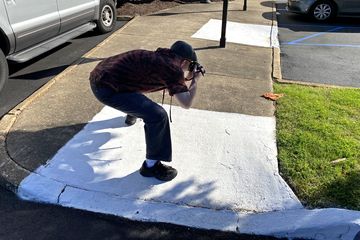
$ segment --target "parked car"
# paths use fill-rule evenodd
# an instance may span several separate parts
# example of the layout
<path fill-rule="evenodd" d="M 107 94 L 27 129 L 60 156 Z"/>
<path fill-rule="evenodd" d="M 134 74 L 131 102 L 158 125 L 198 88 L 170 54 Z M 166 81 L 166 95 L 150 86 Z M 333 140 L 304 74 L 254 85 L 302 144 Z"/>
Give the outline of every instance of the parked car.
<path fill-rule="evenodd" d="M 116 21 L 116 0 L 0 0 L 0 91 L 8 78 L 8 60 L 19 62 L 25 62 L 66 42 L 88 31 L 95 29 L 100 33 L 110 32 L 114 29 Z"/>
<path fill-rule="evenodd" d="M 289 12 L 304 14 L 308 15 L 314 19 L 320 21 L 326 21 L 338 16 L 360 15 L 360 0 L 288 0 L 287 8 Z"/>

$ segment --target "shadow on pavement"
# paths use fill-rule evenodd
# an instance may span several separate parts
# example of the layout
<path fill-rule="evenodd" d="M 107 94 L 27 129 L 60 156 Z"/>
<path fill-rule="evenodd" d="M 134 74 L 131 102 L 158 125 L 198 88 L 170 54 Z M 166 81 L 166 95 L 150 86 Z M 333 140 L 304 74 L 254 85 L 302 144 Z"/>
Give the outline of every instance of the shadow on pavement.
<path fill-rule="evenodd" d="M 81 124 L 78 124 L 66 126 L 62 126 L 50 128 L 46 128 L 39 131 L 13 131 L 8 134 L 6 142 L 7 151 L 11 158 L 21 166 L 26 169 L 31 171 L 35 171 L 39 166 L 46 164 L 46 162 L 78 132 L 87 124 L 85 123 Z"/>
<path fill-rule="evenodd" d="M 267 19 L 268 20 L 272 20 L 273 18 L 274 13 L 272 12 L 265 12 L 263 13 L 262 14 L 263 18 Z"/>
<path fill-rule="evenodd" d="M 108 144 L 113 137 L 111 133 L 102 131 L 104 129 L 114 128 L 112 126 L 123 127 L 127 127 L 124 123 L 124 117 L 115 117 L 115 118 L 93 122 L 91 124 L 79 124 L 42 129 L 37 131 L 14 131 L 9 134 L 7 140 L 7 149 L 10 157 L 20 165 L 29 170 L 34 171 L 42 165 L 47 165 L 46 169 L 42 169 L 39 174 L 53 178 L 70 186 L 74 186 L 91 191 L 97 191 L 104 192 L 118 196 L 124 196 L 131 199 L 152 200 L 156 202 L 166 202 L 184 205 L 220 209 L 232 209 L 233 206 L 228 202 L 214 200 L 211 196 L 216 187 L 215 182 L 211 181 L 197 181 L 193 178 L 187 178 L 174 184 L 167 188 L 163 189 L 158 189 L 153 193 L 151 192 L 153 187 L 164 183 L 154 178 L 145 178 L 140 175 L 138 170 L 126 173 L 126 169 L 118 169 L 125 164 L 116 165 L 121 161 L 135 160 L 139 162 L 139 169 L 143 159 L 124 159 L 122 144 L 109 148 L 103 147 Z M 82 130 L 85 125 L 87 133 L 81 132 L 77 137 L 77 141 L 71 143 L 67 148 L 71 153 L 66 153 L 54 159 L 50 162 L 48 162 L 75 134 Z"/>
<path fill-rule="evenodd" d="M 274 1 L 266 1 L 259 3 L 263 6 L 267 7 L 272 8 L 274 4 Z"/>
<path fill-rule="evenodd" d="M 167 12 L 152 14 L 147 15 L 150 16 L 167 16 L 178 15 L 185 14 L 183 15 L 190 14 L 194 14 L 211 13 L 219 13 L 223 11 L 198 11 L 196 12 Z M 242 10 L 240 10 L 228 10 L 228 12 L 238 12 Z"/>
<path fill-rule="evenodd" d="M 71 65 L 60 65 L 62 66 L 57 66 L 52 68 L 44 69 L 38 71 L 30 72 L 25 74 L 15 75 L 15 74 L 11 76 L 11 79 L 14 80 L 36 80 L 44 78 L 49 77 L 55 76 L 59 74 L 63 71 L 68 67 Z M 104 60 L 106 58 L 91 58 L 81 57 L 82 60 L 79 64 L 79 65 L 88 63 L 93 62 Z"/>

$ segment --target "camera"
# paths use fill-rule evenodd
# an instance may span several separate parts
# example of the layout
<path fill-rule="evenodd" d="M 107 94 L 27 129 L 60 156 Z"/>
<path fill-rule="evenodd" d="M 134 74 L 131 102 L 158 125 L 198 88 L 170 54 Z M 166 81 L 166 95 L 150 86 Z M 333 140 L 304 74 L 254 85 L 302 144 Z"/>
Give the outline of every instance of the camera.
<path fill-rule="evenodd" d="M 197 62 L 193 61 L 192 61 L 189 66 L 189 71 L 192 72 L 196 72 L 194 73 L 200 72 L 204 77 L 205 72 L 206 72 L 204 67 Z"/>

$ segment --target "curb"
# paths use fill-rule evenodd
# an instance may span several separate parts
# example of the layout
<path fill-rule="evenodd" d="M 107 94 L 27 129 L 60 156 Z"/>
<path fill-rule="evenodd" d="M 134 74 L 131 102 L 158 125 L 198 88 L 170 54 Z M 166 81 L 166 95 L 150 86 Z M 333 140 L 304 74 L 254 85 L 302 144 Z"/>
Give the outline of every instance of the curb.
<path fill-rule="evenodd" d="M 0 119 L 0 187 L 4 187 L 4 188 L 16 193 L 19 185 L 23 179 L 27 177 L 31 172 L 27 169 L 19 164 L 13 159 L 12 159 L 7 150 L 7 142 L 6 140 L 8 135 L 11 131 L 12 126 L 14 125 L 18 117 L 28 106 L 38 98 L 48 91 L 54 84 L 60 80 L 65 76 L 70 73 L 80 64 L 85 61 L 87 57 L 91 57 L 92 53 L 112 39 L 114 35 L 120 32 L 137 19 L 137 16 L 133 16 L 126 24 L 92 49 L 68 67 L 61 73 L 50 80 L 31 95 L 12 109 Z"/>
<path fill-rule="evenodd" d="M 280 46 L 278 47 L 272 47 L 272 77 L 274 81 L 277 81 L 282 79 L 281 68 L 280 50 Z M 276 14 L 276 5 L 275 0 L 272 4 L 272 27 L 278 27 L 278 24 Z"/>
<path fill-rule="evenodd" d="M 6 144 L 6 138 L 11 128 L 20 112 L 15 110 L 14 113 L 9 113 L 2 118 L 0 122 L 0 186 L 11 191 L 16 192 L 21 180 L 28 176 L 31 172 L 16 163 L 9 155 L 7 151 Z"/>
<path fill-rule="evenodd" d="M 312 87 L 332 88 L 343 89 L 359 89 L 359 88 L 347 86 L 343 86 L 327 84 L 316 83 L 310 82 L 306 82 L 294 80 L 280 79 L 274 79 L 275 82 L 282 84 L 288 84 L 305 86 Z"/>
<path fill-rule="evenodd" d="M 280 52 L 280 48 L 274 48 L 273 46 L 273 62 L 272 77 L 274 81 L 280 81 L 282 80 L 281 65 Z"/>

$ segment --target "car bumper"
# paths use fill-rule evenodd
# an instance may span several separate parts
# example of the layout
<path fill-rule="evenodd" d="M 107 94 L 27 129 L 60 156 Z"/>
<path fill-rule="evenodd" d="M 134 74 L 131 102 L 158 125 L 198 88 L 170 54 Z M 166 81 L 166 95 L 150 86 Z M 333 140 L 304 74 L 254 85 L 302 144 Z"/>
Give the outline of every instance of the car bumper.
<path fill-rule="evenodd" d="M 288 11 L 291 12 L 303 14 L 307 14 L 308 13 L 310 8 L 314 2 L 313 0 L 288 0 L 287 7 Z"/>

